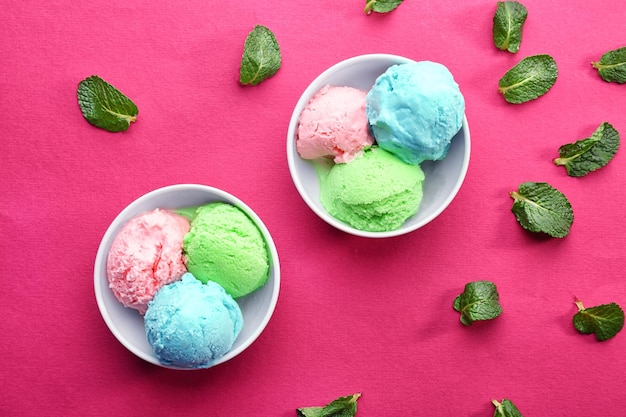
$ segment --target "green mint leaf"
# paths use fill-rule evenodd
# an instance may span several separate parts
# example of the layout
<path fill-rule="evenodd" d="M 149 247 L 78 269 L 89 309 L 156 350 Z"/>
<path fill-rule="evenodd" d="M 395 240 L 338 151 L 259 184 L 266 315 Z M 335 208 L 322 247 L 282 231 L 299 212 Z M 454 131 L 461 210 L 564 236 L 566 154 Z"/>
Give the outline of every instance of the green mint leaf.
<path fill-rule="evenodd" d="M 523 417 L 517 407 L 508 399 L 503 399 L 500 403 L 495 399 L 491 401 L 496 408 L 494 415 L 494 417 Z"/>
<path fill-rule="evenodd" d="M 512 53 L 518 52 L 521 43 L 523 26 L 528 14 L 526 7 L 517 1 L 505 1 L 503 2 L 497 2 L 497 8 L 493 20 L 493 37 L 496 47 L 501 50 L 507 50 Z"/>
<path fill-rule="evenodd" d="M 95 126 L 111 132 L 118 132 L 127 130 L 131 123 L 136 121 L 138 113 L 137 107 L 132 101 L 113 86 L 96 75 L 93 75 L 81 81 L 78 85 L 77 94 L 79 106 L 84 117 L 89 123 Z"/>
<path fill-rule="evenodd" d="M 307 407 L 295 409 L 298 417 L 353 417 L 356 415 L 357 407 L 357 401 L 361 394 L 362 393 L 356 393 L 350 396 L 340 397 L 323 407 Z"/>
<path fill-rule="evenodd" d="M 517 220 L 523 228 L 533 232 L 540 232 L 548 234 L 549 236 L 562 238 L 568 235 L 574 219 L 573 211 L 569 200 L 559 191 L 546 183 L 525 182 L 519 185 L 518 190 L 510 192 L 510 196 L 514 199 L 512 210 Z"/>
<path fill-rule="evenodd" d="M 621 84 L 626 82 L 626 47 L 622 47 L 618 49 L 609 51 L 602 55 L 599 61 L 591 63 L 593 67 L 597 69 L 602 79 L 608 82 L 615 82 Z"/>
<path fill-rule="evenodd" d="M 617 333 L 621 331 L 624 325 L 624 311 L 615 303 L 606 304 L 588 308 L 585 308 L 580 300 L 574 300 L 579 310 L 573 317 L 573 323 L 575 327 L 580 333 L 587 334 L 595 333 L 597 341 L 604 341 L 614 337 Z"/>
<path fill-rule="evenodd" d="M 303 408 L 296 409 L 296 411 L 297 417 L 322 417 L 322 413 L 323 407 L 305 407 Z"/>
<path fill-rule="evenodd" d="M 274 35 L 271 30 L 264 26 L 260 25 L 256 25 L 246 38 L 240 68 L 240 83 L 244 85 L 249 84 L 254 86 L 276 74 L 281 65 L 281 55 L 280 48 Z"/>
<path fill-rule="evenodd" d="M 558 71 L 555 60 L 549 55 L 544 54 L 540 55 L 529 56 L 523 59 L 507 72 L 499 81 L 499 87 L 498 91 L 502 94 L 507 102 L 517 104 L 526 102 L 535 99 L 549 91 L 556 81 L 558 75 Z"/>
<path fill-rule="evenodd" d="M 367 0 L 364 12 L 369 15 L 373 12 L 380 13 L 387 13 L 392 11 L 398 7 L 402 2 L 402 0 Z"/>
<path fill-rule="evenodd" d="M 471 325 L 474 321 L 483 320 L 489 320 L 498 317 L 502 312 L 502 308 L 499 302 L 499 296 L 495 284 L 489 281 L 474 281 L 466 284 L 463 293 L 457 296 L 454 301 L 453 306 L 455 310 L 461 313 L 460 319 L 461 323 L 467 326 Z"/>
<path fill-rule="evenodd" d="M 574 143 L 564 145 L 559 148 L 559 158 L 553 159 L 556 166 L 564 166 L 568 175 L 574 177 L 581 177 L 608 164 L 614 157 L 620 145 L 620 136 L 616 129 L 609 122 L 604 122 L 595 130 L 591 137 L 577 141 Z"/>

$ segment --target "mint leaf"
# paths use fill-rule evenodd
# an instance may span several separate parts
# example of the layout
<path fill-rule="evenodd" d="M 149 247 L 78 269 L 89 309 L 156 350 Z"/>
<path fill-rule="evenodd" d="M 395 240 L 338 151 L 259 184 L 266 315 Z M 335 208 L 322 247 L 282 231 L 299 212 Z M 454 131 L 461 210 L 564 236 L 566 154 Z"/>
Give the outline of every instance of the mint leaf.
<path fill-rule="evenodd" d="M 574 219 L 573 211 L 569 200 L 559 191 L 546 183 L 525 182 L 519 185 L 517 192 L 513 191 L 509 194 L 514 200 L 512 210 L 517 220 L 523 228 L 533 232 L 542 232 L 554 237 L 564 237 L 568 235 Z"/>
<path fill-rule="evenodd" d="M 495 399 L 491 401 L 496 408 L 494 415 L 494 417 L 523 417 L 517 407 L 508 399 L 503 399 L 500 403 Z"/>
<path fill-rule="evenodd" d="M 573 317 L 573 323 L 575 327 L 580 333 L 587 334 L 595 333 L 597 341 L 605 341 L 615 336 L 624 327 L 624 311 L 615 303 L 605 304 L 589 308 L 585 308 L 580 300 L 574 300 L 579 310 Z"/>
<path fill-rule="evenodd" d="M 264 26 L 256 25 L 252 31 L 247 36 L 244 46 L 240 69 L 240 83 L 245 84 L 256 85 L 268 78 L 272 77 L 279 69 L 281 65 L 281 55 L 280 48 L 272 31 Z"/>
<path fill-rule="evenodd" d="M 471 325 L 474 321 L 483 320 L 489 320 L 498 317 L 502 312 L 502 308 L 499 302 L 499 296 L 495 284 L 489 281 L 476 281 L 465 284 L 464 292 L 456 297 L 453 304 L 454 309 L 461 313 L 460 320 L 464 325 Z"/>
<path fill-rule="evenodd" d="M 137 107 L 132 101 L 113 86 L 96 75 L 93 75 L 81 81 L 78 85 L 77 94 L 79 106 L 84 117 L 89 123 L 95 126 L 111 132 L 118 132 L 127 130 L 131 123 L 136 121 L 138 113 Z"/>
<path fill-rule="evenodd" d="M 497 2 L 497 8 L 493 20 L 493 37 L 496 47 L 501 50 L 507 50 L 512 53 L 518 52 L 521 42 L 523 26 L 528 14 L 526 7 L 517 1 L 505 1 L 503 2 Z"/>
<path fill-rule="evenodd" d="M 620 136 L 616 129 L 609 122 L 604 122 L 595 130 L 591 137 L 577 141 L 574 143 L 564 145 L 559 148 L 559 158 L 554 159 L 554 163 L 558 166 L 565 166 L 568 175 L 574 177 L 581 177 L 608 164 L 614 157 L 620 145 Z"/>
<path fill-rule="evenodd" d="M 364 12 L 369 15 L 373 12 L 380 13 L 387 13 L 397 8 L 402 2 L 402 0 L 367 0 Z"/>
<path fill-rule="evenodd" d="M 357 407 L 357 401 L 361 394 L 362 393 L 356 393 L 352 395 L 344 397 L 340 397 L 323 407 L 305 407 L 296 409 L 297 417 L 353 417 L 356 415 Z"/>
<path fill-rule="evenodd" d="M 603 80 L 608 81 L 606 82 L 626 83 L 626 47 L 621 47 L 621 48 L 609 51 L 602 55 L 599 61 L 591 63 L 593 67 L 597 69 L 599 74 Z"/>
<path fill-rule="evenodd" d="M 322 413 L 323 407 L 304 407 L 306 408 L 302 408 L 296 409 L 297 416 L 300 417 L 322 417 Z"/>
<path fill-rule="evenodd" d="M 498 91 L 502 94 L 507 102 L 517 104 L 526 102 L 535 99 L 544 94 L 553 86 L 556 81 L 558 74 L 558 70 L 555 61 L 550 55 L 538 55 L 530 56 L 523 59 L 506 73 L 499 81 L 499 87 Z"/>

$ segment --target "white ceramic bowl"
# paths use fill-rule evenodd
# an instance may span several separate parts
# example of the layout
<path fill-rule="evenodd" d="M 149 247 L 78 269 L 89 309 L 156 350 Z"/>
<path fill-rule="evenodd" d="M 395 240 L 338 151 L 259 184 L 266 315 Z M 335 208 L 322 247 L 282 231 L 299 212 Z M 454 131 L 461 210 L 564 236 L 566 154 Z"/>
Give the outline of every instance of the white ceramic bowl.
<path fill-rule="evenodd" d="M 330 216 L 322 206 L 319 197 L 320 189 L 317 175 L 311 162 L 301 159 L 296 149 L 296 136 L 299 117 L 311 97 L 324 85 L 349 86 L 368 91 L 373 85 L 377 77 L 383 73 L 392 65 L 413 62 L 413 60 L 396 55 L 382 54 L 370 54 L 353 57 L 337 63 L 320 74 L 306 89 L 296 104 L 290 120 L 287 137 L 287 154 L 289 169 L 294 183 L 303 200 L 318 216 L 331 225 L 350 234 L 373 238 L 381 238 L 402 235 L 420 228 L 435 219 L 451 202 L 459 191 L 468 169 L 470 156 L 470 134 L 467 118 L 464 117 L 462 128 L 453 139 L 447 156 L 441 161 L 427 161 L 421 164 L 426 177 L 423 187 L 423 199 L 417 213 L 406 221 L 400 229 L 386 232 L 369 232 L 356 229 Z"/>
<path fill-rule="evenodd" d="M 267 325 L 274 311 L 278 299 L 280 283 L 280 269 L 277 251 L 270 233 L 259 217 L 242 201 L 224 191 L 209 186 L 192 184 L 180 184 L 157 189 L 142 196 L 126 207 L 113 221 L 104 235 L 97 253 L 94 271 L 94 281 L 96 300 L 103 319 L 111 331 L 121 344 L 137 356 L 153 364 L 174 369 L 188 369 L 161 365 L 148 342 L 145 333 L 143 317 L 134 309 L 124 307 L 117 299 L 109 288 L 106 273 L 106 260 L 113 240 L 124 224 L 132 218 L 140 214 L 157 208 L 170 209 L 181 208 L 219 201 L 232 204 L 244 211 L 256 224 L 267 242 L 270 259 L 269 278 L 265 286 L 251 294 L 237 300 L 243 314 L 244 326 L 241 332 L 230 351 L 215 362 L 213 366 L 227 361 L 238 355 L 254 342 Z"/>

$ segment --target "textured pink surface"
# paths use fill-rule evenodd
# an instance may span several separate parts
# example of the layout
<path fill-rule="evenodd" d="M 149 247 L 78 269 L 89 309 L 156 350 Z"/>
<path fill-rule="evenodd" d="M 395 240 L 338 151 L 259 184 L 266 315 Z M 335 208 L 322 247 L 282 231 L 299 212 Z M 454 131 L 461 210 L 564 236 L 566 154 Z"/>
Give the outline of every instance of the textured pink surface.
<path fill-rule="evenodd" d="M 369 133 L 368 121 L 366 114 L 366 92 L 352 87 L 326 85 L 319 89 L 307 104 L 300 116 L 296 134 L 297 138 L 296 143 L 298 154 L 305 159 L 315 159 L 323 157 L 332 157 L 335 163 L 348 163 L 367 146 L 373 144 L 373 138 Z"/>
<path fill-rule="evenodd" d="M 106 273 L 110 288 L 118 300 L 127 307 L 135 308 L 143 315 L 146 311 L 149 303 L 161 287 L 177 280 L 187 271 L 183 257 L 183 240 L 190 227 L 189 221 L 185 218 L 165 210 L 156 209 L 152 211 L 140 214 L 127 222 L 115 237 L 107 256 Z"/>
<path fill-rule="evenodd" d="M 496 2 L 475 0 L 407 1 L 389 15 L 364 15 L 362 1 L 194 1 L 22 1 L 4 5 L 0 30 L 0 272 L 4 282 L 0 294 L 0 416 L 65 415 L 295 416 L 295 407 L 324 404 L 338 396 L 362 392 L 357 416 L 493 416 L 492 398 L 513 400 L 525 416 L 621 416 L 625 414 L 626 332 L 602 343 L 577 333 L 571 323 L 576 295 L 587 306 L 614 301 L 626 308 L 626 223 L 622 212 L 626 159 L 623 148 L 607 166 L 581 179 L 570 178 L 551 162 L 561 144 L 587 137 L 604 120 L 626 135 L 626 86 L 602 82 L 589 63 L 624 42 L 624 6 L 619 0 L 524 1 L 530 11 L 520 52 L 514 55 L 494 49 L 490 26 Z M 100 239 L 115 216 L 136 197 L 164 185 L 192 182 L 220 187 L 247 202 L 262 218 L 274 237 L 281 258 L 282 288 L 275 314 L 260 339 L 234 360 L 207 371 L 182 372 L 163 369 L 139 360 L 116 341 L 99 314 L 93 291 L 93 264 Z M 439 218 L 410 235 L 386 240 L 368 240 L 347 235 L 328 226 L 307 208 L 290 180 L 284 151 L 288 121 L 301 92 L 322 70 L 350 56 L 382 52 L 441 62 L 451 70 L 465 95 L 472 138 L 472 156 L 467 178 L 456 199 Z M 523 181 L 547 181 L 565 193 L 574 207 L 575 219 L 571 234 L 563 240 L 534 238 L 519 227 L 510 211 L 510 191 Z M 139 119 L 126 133 L 112 134 L 93 127 L 84 120 L 76 103 L 77 82 L 96 73 L 126 93 L 139 107 Z M 550 53 L 559 65 L 559 79 L 549 93 L 532 102 L 510 106 L 497 93 L 497 80 L 523 56 Z M 283 66 L 274 77 L 253 88 L 237 84 L 243 42 L 256 23 L 271 28 L 282 48 Z M 489 278 L 498 285 L 505 313 L 495 320 L 463 328 L 451 303 L 467 281 Z"/>

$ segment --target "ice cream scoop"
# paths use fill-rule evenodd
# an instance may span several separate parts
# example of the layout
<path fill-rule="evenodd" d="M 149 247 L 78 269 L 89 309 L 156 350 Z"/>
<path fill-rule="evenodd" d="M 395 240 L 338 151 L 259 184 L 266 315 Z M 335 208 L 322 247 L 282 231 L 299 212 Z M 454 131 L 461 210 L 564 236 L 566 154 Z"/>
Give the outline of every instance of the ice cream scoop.
<path fill-rule="evenodd" d="M 243 326 L 243 316 L 238 304 L 224 290 L 219 284 L 211 281 L 203 284 L 190 273 L 185 273 L 181 280 L 167 285 L 160 289 L 149 304 L 144 319 L 146 335 L 149 343 L 162 364 L 184 368 L 207 368 L 231 349 Z"/>
<path fill-rule="evenodd" d="M 394 154 L 406 163 L 419 164 L 426 160 L 441 160 L 446 156 L 452 139 L 461 129 L 464 117 L 465 102 L 458 85 L 450 72 L 443 64 L 427 61 L 422 61 L 393 65 L 378 77 L 367 95 L 366 114 L 377 144 L 382 148 Z"/>
<path fill-rule="evenodd" d="M 323 206 L 331 216 L 357 229 L 365 231 L 390 231 L 399 228 L 408 218 L 416 213 L 422 200 L 422 184 L 425 178 L 422 169 L 417 165 L 407 164 L 392 154 L 374 145 L 348 164 L 334 164 L 327 173 L 319 175 L 321 188 L 320 199 Z"/>
<path fill-rule="evenodd" d="M 223 286 L 227 293 L 237 298 L 247 295 L 260 288 L 267 282 L 269 275 L 269 257 L 266 243 L 260 231 L 253 221 L 241 210 L 233 205 L 221 202 L 215 202 L 196 208 L 191 211 L 183 209 L 179 212 L 192 216 L 190 231 L 184 236 L 184 252 L 187 268 L 196 278 L 204 283 L 208 281 L 214 281 Z"/>
<path fill-rule="evenodd" d="M 166 210 L 156 209 L 141 214 L 133 218 L 124 225 L 113 241 L 107 257 L 106 273 L 110 288 L 116 297 L 124 306 L 134 308 L 142 314 L 146 312 L 148 303 L 160 288 L 167 284 L 177 280 L 187 271 L 183 260 L 183 238 L 189 230 L 189 221 L 185 218 Z"/>
<path fill-rule="evenodd" d="M 326 157 L 333 159 L 335 163 L 345 163 L 350 161 L 362 151 L 364 147 L 372 145 L 373 139 L 369 132 L 368 122 L 365 111 L 366 101 L 366 92 L 353 87 L 325 85 L 310 99 L 300 115 L 296 136 L 296 147 L 299 154 L 302 158 L 311 160 Z"/>

